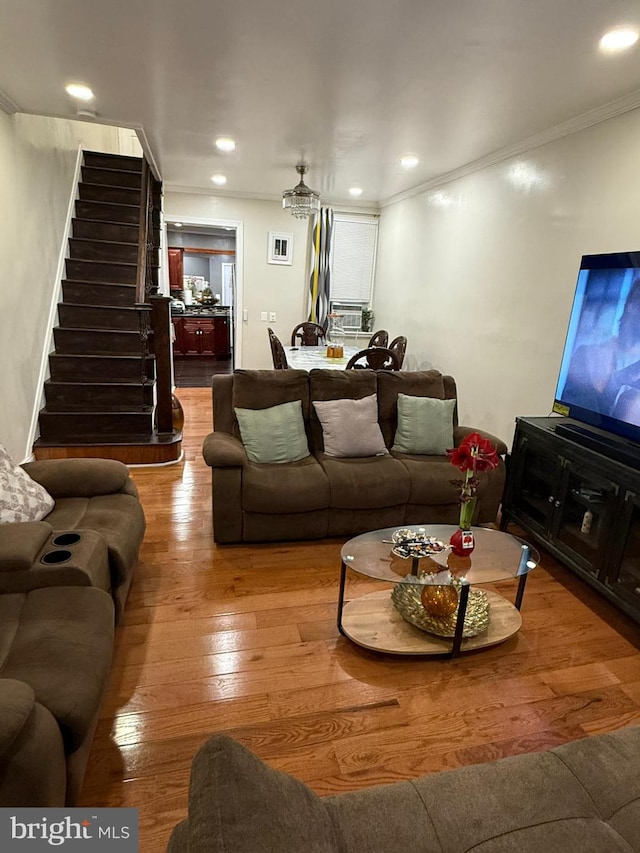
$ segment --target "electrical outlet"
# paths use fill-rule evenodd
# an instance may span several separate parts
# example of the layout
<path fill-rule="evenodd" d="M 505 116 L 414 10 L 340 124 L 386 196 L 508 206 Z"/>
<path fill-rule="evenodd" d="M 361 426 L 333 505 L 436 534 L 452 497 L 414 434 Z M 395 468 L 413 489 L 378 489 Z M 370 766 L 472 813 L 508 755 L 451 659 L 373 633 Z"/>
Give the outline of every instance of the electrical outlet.
<path fill-rule="evenodd" d="M 269 321 L 272 322 L 276 322 L 277 317 L 276 316 L 276 312 L 270 312 L 269 315 Z"/>
<path fill-rule="evenodd" d="M 260 320 L 266 322 L 267 320 L 267 312 L 263 311 L 262 313 L 261 311 L 261 315 Z"/>

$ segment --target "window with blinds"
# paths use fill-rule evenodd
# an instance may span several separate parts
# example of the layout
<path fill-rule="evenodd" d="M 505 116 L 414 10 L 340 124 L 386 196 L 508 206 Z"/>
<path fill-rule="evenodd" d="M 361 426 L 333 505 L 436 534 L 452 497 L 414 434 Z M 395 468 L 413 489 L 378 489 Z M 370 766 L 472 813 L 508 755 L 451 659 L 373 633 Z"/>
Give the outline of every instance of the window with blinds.
<path fill-rule="evenodd" d="M 352 217 L 341 214 L 334 214 L 330 297 L 330 302 L 367 307 L 371 300 L 374 273 L 378 226 L 378 218 Z"/>

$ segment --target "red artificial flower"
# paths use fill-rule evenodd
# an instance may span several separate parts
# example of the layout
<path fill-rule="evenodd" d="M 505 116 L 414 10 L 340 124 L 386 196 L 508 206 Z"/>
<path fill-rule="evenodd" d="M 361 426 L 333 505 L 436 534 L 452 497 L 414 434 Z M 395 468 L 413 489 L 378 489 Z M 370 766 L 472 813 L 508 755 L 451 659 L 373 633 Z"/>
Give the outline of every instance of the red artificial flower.
<path fill-rule="evenodd" d="M 460 500 L 464 503 L 476 495 L 479 482 L 475 475 L 482 472 L 488 471 L 498 466 L 500 460 L 495 447 L 490 440 L 483 438 L 479 433 L 468 433 L 458 447 L 447 450 L 447 454 L 452 464 L 465 473 L 465 481 L 451 481 L 452 483 L 461 485 Z"/>

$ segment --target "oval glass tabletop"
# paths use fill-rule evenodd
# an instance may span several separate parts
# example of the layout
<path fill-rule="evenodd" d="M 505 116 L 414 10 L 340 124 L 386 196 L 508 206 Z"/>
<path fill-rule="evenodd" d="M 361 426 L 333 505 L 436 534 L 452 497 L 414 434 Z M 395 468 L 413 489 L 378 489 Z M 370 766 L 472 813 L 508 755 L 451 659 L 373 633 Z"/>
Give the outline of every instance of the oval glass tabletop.
<path fill-rule="evenodd" d="M 426 524 L 376 530 L 354 537 L 346 542 L 341 550 L 342 561 L 346 566 L 363 575 L 376 579 L 393 582 L 403 581 L 416 567 L 418 574 L 450 571 L 454 579 L 471 584 L 491 583 L 518 577 L 534 569 L 539 561 L 539 552 L 528 543 L 508 533 L 480 527 L 473 527 L 475 548 L 469 556 L 459 557 L 452 553 L 448 541 L 457 529 L 456 525 Z M 399 529 L 416 533 L 412 551 L 412 536 L 396 536 Z M 433 540 L 434 548 L 429 549 L 429 540 Z"/>

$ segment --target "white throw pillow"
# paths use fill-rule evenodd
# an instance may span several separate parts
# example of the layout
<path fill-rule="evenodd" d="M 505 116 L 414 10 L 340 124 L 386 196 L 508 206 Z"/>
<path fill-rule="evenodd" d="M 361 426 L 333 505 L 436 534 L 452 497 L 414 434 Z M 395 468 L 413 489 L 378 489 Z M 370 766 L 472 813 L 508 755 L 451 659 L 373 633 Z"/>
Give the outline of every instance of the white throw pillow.
<path fill-rule="evenodd" d="M 327 455 L 337 457 L 362 457 L 389 454 L 378 422 L 377 394 L 359 399 L 342 399 L 313 402 L 318 417 L 322 426 L 323 433 L 324 451 Z"/>
<path fill-rule="evenodd" d="M 36 482 L 21 468 L 12 460 L 5 448 L 0 445 L 0 523 L 24 522 L 41 520 L 49 514 L 55 505 L 55 501 L 41 485 Z"/>

